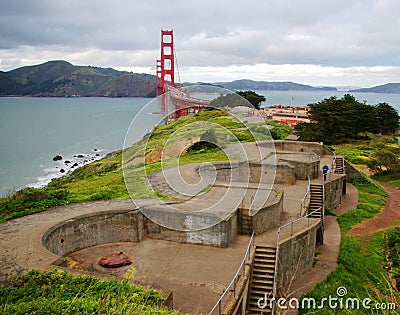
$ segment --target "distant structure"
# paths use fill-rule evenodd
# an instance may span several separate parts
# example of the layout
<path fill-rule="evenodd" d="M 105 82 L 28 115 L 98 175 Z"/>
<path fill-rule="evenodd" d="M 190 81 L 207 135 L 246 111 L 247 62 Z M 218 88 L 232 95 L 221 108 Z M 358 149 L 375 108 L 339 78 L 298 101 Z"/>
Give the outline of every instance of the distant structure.
<path fill-rule="evenodd" d="M 167 120 L 176 119 L 183 116 L 198 112 L 210 104 L 211 101 L 194 98 L 187 93 L 175 87 L 175 63 L 174 40 L 173 30 L 161 30 L 161 58 L 156 60 L 156 95 L 161 97 L 161 112 L 166 114 Z M 173 112 L 170 116 L 168 113 L 168 103 L 169 97 L 172 101 L 173 105 Z M 169 95 L 165 93 L 170 91 Z"/>
<path fill-rule="evenodd" d="M 273 106 L 264 108 L 260 113 L 267 119 L 271 119 L 276 122 L 287 124 L 293 128 L 296 124 L 304 122 L 310 123 L 310 120 L 308 117 L 308 107 L 303 108 L 301 107 L 284 106 L 280 105 L 275 105 Z"/>
<path fill-rule="evenodd" d="M 166 83 L 175 88 L 175 80 L 174 75 L 175 71 L 174 52 L 174 43 L 173 30 L 161 30 L 161 59 L 157 59 L 156 64 L 156 96 L 160 96 L 167 92 L 167 87 Z M 166 104 L 165 97 L 163 97 L 161 112 L 166 113 Z"/>

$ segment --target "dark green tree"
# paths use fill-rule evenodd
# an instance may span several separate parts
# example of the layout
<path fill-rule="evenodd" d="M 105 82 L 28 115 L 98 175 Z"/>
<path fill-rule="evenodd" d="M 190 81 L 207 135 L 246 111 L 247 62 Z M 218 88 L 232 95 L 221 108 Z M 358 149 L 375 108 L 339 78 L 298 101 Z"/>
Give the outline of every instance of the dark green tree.
<path fill-rule="evenodd" d="M 345 142 L 349 140 L 366 138 L 366 133 L 376 133 L 383 132 L 382 128 L 386 129 L 390 127 L 394 127 L 398 121 L 398 114 L 389 104 L 379 104 L 375 106 L 368 105 L 358 101 L 352 95 L 346 94 L 340 99 L 333 97 L 327 98 L 320 102 L 309 105 L 310 109 L 308 115 L 311 121 L 310 123 L 303 123 L 296 125 L 295 132 L 299 135 L 301 140 L 310 141 L 322 141 L 328 144 Z M 391 123 L 387 125 L 382 122 L 382 118 Z"/>
<path fill-rule="evenodd" d="M 374 116 L 375 114 L 378 129 L 377 131 L 383 134 L 388 134 L 392 133 L 400 127 L 399 123 L 400 117 L 397 111 L 391 106 L 387 103 L 383 102 L 385 103 L 380 103 L 374 106 Z"/>
<path fill-rule="evenodd" d="M 266 100 L 264 96 L 260 95 L 253 91 L 238 91 L 235 93 L 231 93 L 226 95 L 222 95 L 211 102 L 210 107 L 216 108 L 227 107 L 245 106 L 250 107 L 250 104 L 254 106 L 255 108 L 260 109 L 261 103 Z"/>
<path fill-rule="evenodd" d="M 256 109 L 260 109 L 261 103 L 266 101 L 266 98 L 262 95 L 257 94 L 255 91 L 251 91 L 250 90 L 246 91 L 237 91 L 236 93 L 244 98 L 252 104 Z"/>
<path fill-rule="evenodd" d="M 242 97 L 238 96 L 239 95 L 235 93 L 231 93 L 226 95 L 221 95 L 217 98 L 213 99 L 210 104 L 210 107 L 215 108 L 219 108 L 228 107 L 232 108 L 238 106 L 249 106 L 249 104 L 245 101 L 244 101 Z"/>

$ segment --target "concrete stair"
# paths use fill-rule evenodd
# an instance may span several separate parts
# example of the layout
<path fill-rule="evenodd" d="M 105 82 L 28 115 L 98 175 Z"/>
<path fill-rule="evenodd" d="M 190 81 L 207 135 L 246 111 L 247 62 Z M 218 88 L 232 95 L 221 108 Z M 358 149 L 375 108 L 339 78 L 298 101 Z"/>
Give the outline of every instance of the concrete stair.
<path fill-rule="evenodd" d="M 311 184 L 310 187 L 310 202 L 308 210 L 308 213 L 312 213 L 314 211 L 319 210 L 311 215 L 310 217 L 314 217 L 319 218 L 321 217 L 321 211 L 323 211 L 323 207 L 324 203 L 323 198 L 324 198 L 323 185 L 317 184 Z"/>
<path fill-rule="evenodd" d="M 249 298 L 247 308 L 247 315 L 258 314 L 273 314 L 269 304 L 272 297 L 274 280 L 274 275 L 276 255 L 276 247 L 256 246 L 253 268 L 250 286 Z M 258 307 L 257 303 L 261 298 L 262 300 L 261 306 L 264 302 L 268 302 L 264 309 Z M 265 301 L 266 296 L 268 300 Z"/>
<path fill-rule="evenodd" d="M 334 160 L 335 165 L 334 173 L 341 174 L 345 174 L 344 157 L 340 156 L 336 156 Z"/>
<path fill-rule="evenodd" d="M 242 212 L 241 219 L 240 234 L 245 235 L 251 235 L 253 230 L 252 229 L 252 220 L 250 216 L 243 213 Z"/>

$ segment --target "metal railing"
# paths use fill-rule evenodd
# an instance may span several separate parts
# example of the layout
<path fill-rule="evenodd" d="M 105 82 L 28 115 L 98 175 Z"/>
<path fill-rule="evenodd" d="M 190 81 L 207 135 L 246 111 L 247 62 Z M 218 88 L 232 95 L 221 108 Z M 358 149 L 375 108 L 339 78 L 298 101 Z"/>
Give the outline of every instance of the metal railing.
<path fill-rule="evenodd" d="M 232 290 L 233 292 L 233 297 L 236 298 L 237 288 L 236 290 L 236 285 L 238 281 L 238 279 L 240 275 L 244 276 L 245 272 L 246 260 L 251 261 L 251 251 L 252 245 L 254 248 L 254 232 L 253 232 L 250 239 L 249 243 L 247 247 L 245 255 L 235 275 L 232 280 L 228 286 L 224 291 L 214 306 L 208 314 L 210 315 L 214 314 L 215 311 L 218 310 L 218 315 L 222 315 L 222 303 L 224 298 L 227 294 L 228 292 Z"/>
<path fill-rule="evenodd" d="M 345 174 L 346 172 L 345 167 L 345 163 L 344 154 L 340 157 L 342 157 L 342 165 L 340 166 L 339 167 L 336 163 L 337 156 L 334 154 L 333 162 L 334 168 L 334 173 L 342 171 L 342 174 Z"/>
<path fill-rule="evenodd" d="M 278 228 L 277 237 L 276 253 L 275 264 L 274 272 L 273 285 L 273 298 L 276 298 L 277 284 L 277 277 L 278 267 L 279 257 L 279 253 L 281 238 L 281 232 L 285 229 L 290 227 L 290 233 L 289 237 L 293 236 L 294 230 L 294 225 L 299 222 L 302 221 L 307 220 L 307 228 L 311 227 L 310 226 L 310 217 L 314 214 L 320 211 L 320 219 L 322 222 L 322 214 L 323 212 L 321 208 L 319 208 L 308 214 L 307 215 L 294 220 L 283 225 Z M 272 310 L 272 314 L 275 314 L 275 307 L 273 307 Z"/>
<path fill-rule="evenodd" d="M 310 176 L 308 176 L 308 185 L 307 190 L 300 204 L 300 212 L 299 217 L 301 217 L 306 213 L 304 212 L 308 209 L 308 205 L 310 200 L 310 193 L 311 183 Z"/>

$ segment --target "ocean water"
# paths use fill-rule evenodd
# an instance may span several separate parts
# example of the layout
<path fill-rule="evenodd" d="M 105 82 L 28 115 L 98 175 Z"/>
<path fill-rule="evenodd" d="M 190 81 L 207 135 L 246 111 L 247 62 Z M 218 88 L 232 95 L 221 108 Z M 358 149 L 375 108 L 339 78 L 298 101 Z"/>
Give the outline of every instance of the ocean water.
<path fill-rule="evenodd" d="M 306 91 L 258 91 L 256 92 L 266 97 L 266 101 L 261 105 L 264 107 L 276 105 L 280 105 L 289 106 L 289 105 L 303 107 L 311 103 L 315 103 L 332 96 L 342 97 L 346 94 L 352 94 L 358 101 L 365 102 L 370 105 L 374 105 L 382 102 L 386 102 L 395 108 L 400 112 L 400 94 L 372 93 L 358 93 L 338 91 L 314 91 L 310 92 Z"/>
<path fill-rule="evenodd" d="M 40 187 L 49 182 L 53 177 L 62 176 L 61 169 L 68 171 L 74 163 L 81 165 L 123 147 L 125 136 L 132 121 L 134 133 L 130 132 L 130 141 L 140 140 L 144 135 L 160 122 L 161 116 L 153 113 L 160 110 L 158 103 L 145 98 L 0 98 L 0 197 L 15 190 L 28 186 Z M 301 106 L 335 95 L 342 97 L 346 92 L 323 91 L 313 92 L 291 91 L 256 91 L 266 96 L 267 101 L 262 106 L 270 106 L 275 104 Z M 351 93 L 360 101 L 366 100 L 368 104 L 375 104 L 381 102 L 387 102 L 400 112 L 400 94 Z M 52 161 L 57 154 L 63 157 L 62 161 Z M 134 119 L 140 111 L 147 103 L 145 110 L 141 112 L 140 119 Z M 65 164 L 66 159 L 72 163 Z"/>
<path fill-rule="evenodd" d="M 0 196 L 4 196 L 15 190 L 28 186 L 40 187 L 46 184 L 53 178 L 62 175 L 61 168 L 67 172 L 74 163 L 81 165 L 102 157 L 108 153 L 122 148 L 128 127 L 135 116 L 151 99 L 143 98 L 0 98 Z M 148 112 L 141 116 L 146 119 L 135 120 L 135 136 L 139 140 L 159 122 L 160 116 L 151 113 L 160 110 L 149 104 Z M 57 154 L 63 157 L 62 161 L 52 161 Z M 66 159 L 72 163 L 66 164 Z"/>

